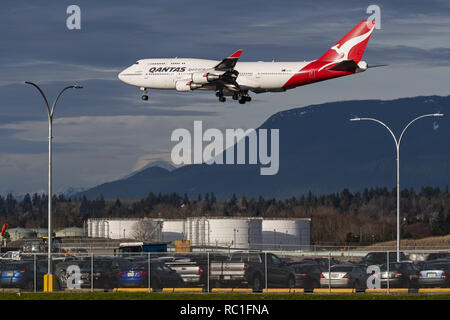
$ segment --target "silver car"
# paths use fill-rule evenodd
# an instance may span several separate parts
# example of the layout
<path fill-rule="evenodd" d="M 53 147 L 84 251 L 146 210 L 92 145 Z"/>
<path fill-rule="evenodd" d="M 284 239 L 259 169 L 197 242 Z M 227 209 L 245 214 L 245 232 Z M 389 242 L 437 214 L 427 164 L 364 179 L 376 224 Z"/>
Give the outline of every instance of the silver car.
<path fill-rule="evenodd" d="M 450 261 L 432 261 L 434 262 L 429 262 L 424 265 L 421 269 L 419 276 L 418 282 L 420 287 L 445 287 L 449 286 L 450 282 L 449 276 L 450 268 Z"/>
<path fill-rule="evenodd" d="M 342 288 L 354 288 L 358 290 L 364 290 L 366 287 L 366 282 L 368 276 L 365 269 L 361 265 L 347 264 L 339 264 L 331 266 L 330 272 L 322 272 L 320 276 L 320 283 L 321 287 Z"/>

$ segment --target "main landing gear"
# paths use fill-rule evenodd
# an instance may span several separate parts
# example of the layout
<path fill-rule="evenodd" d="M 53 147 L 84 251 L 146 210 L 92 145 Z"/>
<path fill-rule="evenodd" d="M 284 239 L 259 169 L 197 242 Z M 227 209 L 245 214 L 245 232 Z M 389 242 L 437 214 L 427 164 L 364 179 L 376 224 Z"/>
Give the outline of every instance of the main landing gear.
<path fill-rule="evenodd" d="M 248 94 L 248 92 L 238 92 L 233 94 L 233 98 L 234 100 L 238 100 L 240 104 L 244 104 L 251 101 L 251 97 Z"/>
<path fill-rule="evenodd" d="M 244 103 L 249 102 L 252 100 L 250 96 L 248 95 L 248 91 L 241 91 L 239 92 L 234 92 L 232 96 L 233 100 L 238 100 L 240 104 L 246 104 Z M 220 90 L 216 92 L 216 97 L 218 97 L 220 102 L 225 102 L 226 100 L 221 90 Z"/>
<path fill-rule="evenodd" d="M 221 90 L 217 92 L 216 93 L 216 97 L 218 97 L 220 102 L 225 102 L 226 100 L 227 99 L 223 96 L 223 92 Z"/>
<path fill-rule="evenodd" d="M 148 100 L 147 89 L 147 88 L 142 87 L 140 88 L 143 94 L 141 98 L 142 98 L 143 101 L 147 101 Z"/>

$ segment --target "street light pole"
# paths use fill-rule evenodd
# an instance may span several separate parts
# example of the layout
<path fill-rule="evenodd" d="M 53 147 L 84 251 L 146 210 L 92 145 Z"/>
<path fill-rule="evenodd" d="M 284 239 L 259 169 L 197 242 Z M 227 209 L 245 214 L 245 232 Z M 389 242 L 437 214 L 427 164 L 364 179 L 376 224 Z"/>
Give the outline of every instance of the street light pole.
<path fill-rule="evenodd" d="M 426 114 L 418 117 L 409 122 L 407 126 L 403 130 L 398 140 L 395 135 L 389 127 L 384 123 L 379 120 L 372 118 L 360 118 L 358 117 L 350 119 L 350 121 L 359 121 L 364 120 L 373 121 L 380 124 L 386 128 L 390 133 L 393 138 L 395 143 L 396 148 L 397 180 L 397 262 L 401 261 L 400 260 L 400 144 L 405 133 L 407 129 L 411 124 L 420 119 L 427 117 L 441 117 L 445 115 L 437 112 L 433 114 Z"/>
<path fill-rule="evenodd" d="M 32 82 L 26 81 L 25 83 L 33 86 L 39 91 L 42 96 L 44 100 L 48 115 L 48 179 L 48 271 L 48 275 L 52 275 L 52 259 L 51 255 L 52 249 L 52 232 L 53 234 L 52 225 L 52 137 L 52 132 L 53 116 L 56 104 L 64 91 L 71 88 L 75 88 L 78 89 L 83 87 L 78 85 L 68 86 L 61 90 L 50 108 L 48 101 L 44 93 L 39 86 Z"/>

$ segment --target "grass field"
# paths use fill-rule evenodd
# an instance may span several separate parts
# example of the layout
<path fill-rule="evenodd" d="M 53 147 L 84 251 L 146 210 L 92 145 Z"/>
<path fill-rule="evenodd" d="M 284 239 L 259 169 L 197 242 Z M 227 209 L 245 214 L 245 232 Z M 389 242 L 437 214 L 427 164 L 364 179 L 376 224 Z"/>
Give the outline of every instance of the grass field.
<path fill-rule="evenodd" d="M 74 293 L 20 293 L 0 293 L 0 300 L 189 300 L 284 300 L 450 300 L 450 294 L 349 294 L 270 294 L 266 293 L 262 294 L 223 294 L 219 293 L 209 294 L 163 293 L 123 293 L 101 292 L 92 292 Z"/>

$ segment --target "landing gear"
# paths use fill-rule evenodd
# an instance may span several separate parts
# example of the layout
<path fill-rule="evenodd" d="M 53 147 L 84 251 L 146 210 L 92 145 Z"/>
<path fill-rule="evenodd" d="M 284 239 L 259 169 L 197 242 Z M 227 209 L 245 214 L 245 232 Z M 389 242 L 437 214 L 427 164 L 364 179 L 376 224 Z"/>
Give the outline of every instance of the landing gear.
<path fill-rule="evenodd" d="M 248 90 L 240 90 L 242 91 L 233 92 L 232 95 L 232 99 L 238 101 L 239 101 L 240 104 L 244 104 L 251 101 L 251 97 L 248 94 Z M 218 90 L 216 93 L 216 97 L 218 97 L 220 102 L 225 102 L 226 100 L 226 98 L 225 98 L 222 90 Z"/>
<path fill-rule="evenodd" d="M 147 89 L 148 88 L 141 87 L 140 90 L 141 90 L 143 94 L 141 98 L 142 98 L 143 101 L 147 101 L 148 100 Z"/>
<path fill-rule="evenodd" d="M 220 102 L 225 102 L 226 100 L 226 99 L 223 95 L 223 94 L 222 90 L 220 90 L 216 92 L 216 97 L 218 97 Z"/>
<path fill-rule="evenodd" d="M 244 103 L 249 102 L 251 101 L 251 97 L 248 94 L 248 92 L 241 92 L 243 93 L 239 93 L 238 97 L 239 99 L 239 103 L 242 104 L 246 104 Z"/>

